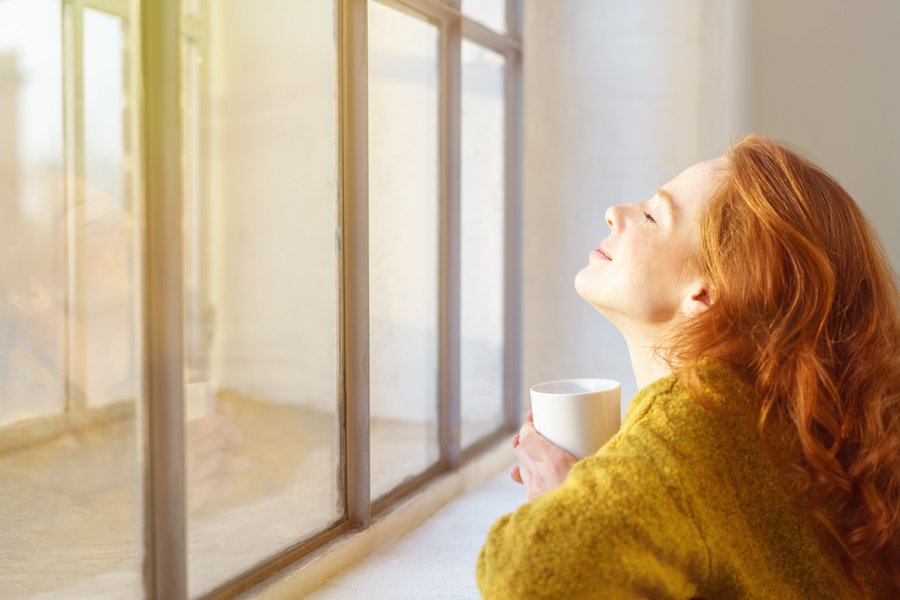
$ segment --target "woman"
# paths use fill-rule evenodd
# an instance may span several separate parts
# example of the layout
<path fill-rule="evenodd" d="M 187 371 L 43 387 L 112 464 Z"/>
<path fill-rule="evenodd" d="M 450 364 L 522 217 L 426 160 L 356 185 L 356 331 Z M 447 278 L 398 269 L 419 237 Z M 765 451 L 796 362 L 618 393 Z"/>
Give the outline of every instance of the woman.
<path fill-rule="evenodd" d="M 756 135 L 741 140 L 724 157 L 691 166 L 647 200 L 612 207 L 605 216 L 611 230 L 575 279 L 576 291 L 625 334 L 639 388 L 618 434 L 594 455 L 578 462 L 525 424 L 514 442 L 519 463 L 511 477 L 526 487 L 530 501 L 495 523 L 478 559 L 478 584 L 485 598 L 899 598 L 900 590 L 900 296 L 895 278 L 870 226 L 848 194 L 822 170 L 772 140 Z"/>

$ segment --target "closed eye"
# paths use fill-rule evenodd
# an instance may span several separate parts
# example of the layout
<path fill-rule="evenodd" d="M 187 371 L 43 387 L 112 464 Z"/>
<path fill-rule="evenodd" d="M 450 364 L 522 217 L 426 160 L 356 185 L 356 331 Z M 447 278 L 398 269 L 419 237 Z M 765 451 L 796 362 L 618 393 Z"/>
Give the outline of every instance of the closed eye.
<path fill-rule="evenodd" d="M 650 213 L 646 212 L 643 213 L 646 221 L 648 221 L 652 223 L 656 223 L 655 219 L 654 219 Z"/>

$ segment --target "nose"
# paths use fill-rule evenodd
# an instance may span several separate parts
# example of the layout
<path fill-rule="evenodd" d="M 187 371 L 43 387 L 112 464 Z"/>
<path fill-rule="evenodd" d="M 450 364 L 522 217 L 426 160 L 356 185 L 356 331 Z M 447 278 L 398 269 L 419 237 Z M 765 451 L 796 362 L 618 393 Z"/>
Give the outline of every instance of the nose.
<path fill-rule="evenodd" d="M 620 214 L 621 205 L 613 205 L 606 210 L 605 215 L 606 222 L 610 229 L 614 231 L 618 230 L 623 224 L 621 213 Z"/>

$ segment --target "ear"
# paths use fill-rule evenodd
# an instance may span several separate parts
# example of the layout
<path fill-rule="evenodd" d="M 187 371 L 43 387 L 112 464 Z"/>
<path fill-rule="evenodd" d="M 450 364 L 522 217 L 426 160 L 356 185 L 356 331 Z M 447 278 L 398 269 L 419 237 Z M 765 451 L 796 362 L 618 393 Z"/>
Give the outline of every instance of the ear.
<path fill-rule="evenodd" d="M 714 302 L 712 295 L 705 283 L 699 281 L 688 288 L 688 293 L 685 295 L 682 306 L 682 312 L 687 316 L 692 316 L 701 313 L 709 308 Z"/>

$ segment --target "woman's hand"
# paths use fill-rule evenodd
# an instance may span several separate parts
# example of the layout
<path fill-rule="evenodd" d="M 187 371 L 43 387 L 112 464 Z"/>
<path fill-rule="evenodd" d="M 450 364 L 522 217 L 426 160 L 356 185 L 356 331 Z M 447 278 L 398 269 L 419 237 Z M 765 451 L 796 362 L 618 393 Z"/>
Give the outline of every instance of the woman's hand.
<path fill-rule="evenodd" d="M 522 427 L 513 442 L 515 453 L 521 464 L 513 468 L 510 475 L 513 481 L 525 485 L 526 492 L 529 500 L 554 489 L 561 484 L 578 459 L 550 442 L 536 432 L 533 423 L 533 416 L 530 410 L 526 422 Z"/>

